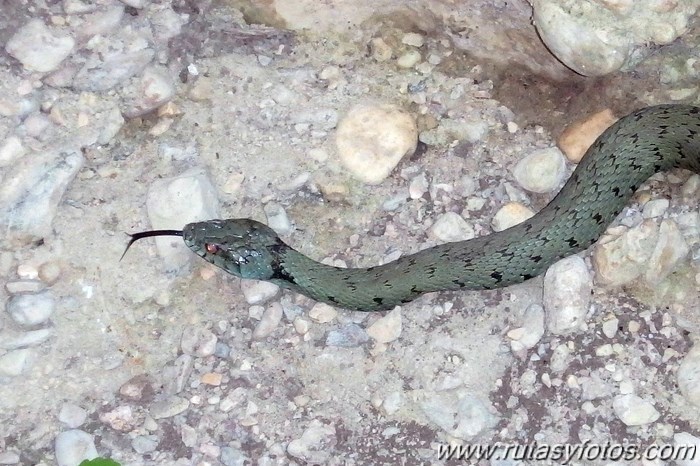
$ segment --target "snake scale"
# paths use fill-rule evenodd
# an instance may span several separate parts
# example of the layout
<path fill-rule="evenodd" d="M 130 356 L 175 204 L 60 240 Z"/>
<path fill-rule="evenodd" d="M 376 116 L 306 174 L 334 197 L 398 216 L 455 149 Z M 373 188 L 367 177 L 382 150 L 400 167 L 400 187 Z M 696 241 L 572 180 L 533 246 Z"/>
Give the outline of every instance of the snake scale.
<path fill-rule="evenodd" d="M 585 249 L 595 242 L 624 207 L 639 186 L 655 173 L 673 168 L 681 168 L 700 173 L 700 108 L 684 105 L 659 105 L 638 110 L 620 119 L 603 133 L 588 150 L 566 184 L 548 205 L 530 219 L 508 229 L 470 240 L 438 245 L 379 266 L 366 268 L 338 268 L 315 261 L 285 244 L 270 227 L 250 219 L 212 220 L 187 224 L 182 230 L 155 230 L 133 234 L 125 252 L 135 240 L 151 236 L 170 235 L 182 236 L 188 247 L 209 262 L 238 277 L 269 281 L 331 305 L 362 311 L 385 310 L 414 299 L 423 293 L 454 289 L 476 290 L 493 289 L 519 283 L 541 274 L 555 261 Z"/>

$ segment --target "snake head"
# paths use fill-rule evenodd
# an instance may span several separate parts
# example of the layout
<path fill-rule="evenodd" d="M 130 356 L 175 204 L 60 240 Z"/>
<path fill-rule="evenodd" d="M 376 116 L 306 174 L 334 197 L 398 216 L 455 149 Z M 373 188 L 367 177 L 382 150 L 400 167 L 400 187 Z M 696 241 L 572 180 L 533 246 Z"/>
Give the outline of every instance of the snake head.
<path fill-rule="evenodd" d="M 223 220 L 217 219 L 187 224 L 183 229 L 183 238 L 186 245 L 197 254 L 209 262 L 236 276 L 247 279 L 268 280 L 274 276 L 275 249 L 284 244 L 277 234 L 269 227 L 259 222 L 249 219 L 231 219 Z"/>

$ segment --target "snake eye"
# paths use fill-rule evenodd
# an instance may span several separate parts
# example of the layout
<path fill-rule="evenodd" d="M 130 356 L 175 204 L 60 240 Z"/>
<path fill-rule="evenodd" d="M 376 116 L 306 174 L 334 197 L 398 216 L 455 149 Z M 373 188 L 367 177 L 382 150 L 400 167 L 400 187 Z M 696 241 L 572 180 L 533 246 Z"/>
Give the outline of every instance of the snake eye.
<path fill-rule="evenodd" d="M 219 253 L 220 248 L 217 244 L 207 243 L 206 242 L 205 247 L 206 251 L 211 254 L 216 254 L 218 251 Z"/>

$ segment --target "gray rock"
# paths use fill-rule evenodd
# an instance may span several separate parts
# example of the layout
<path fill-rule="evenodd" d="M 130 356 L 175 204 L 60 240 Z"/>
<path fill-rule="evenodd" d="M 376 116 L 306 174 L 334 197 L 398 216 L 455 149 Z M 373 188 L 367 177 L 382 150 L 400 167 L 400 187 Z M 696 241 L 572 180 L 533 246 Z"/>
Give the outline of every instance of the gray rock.
<path fill-rule="evenodd" d="M 221 447 L 220 460 L 225 466 L 244 466 L 249 463 L 250 459 L 240 450 L 229 446 Z"/>
<path fill-rule="evenodd" d="M 140 435 L 133 438 L 132 442 L 132 447 L 137 453 L 142 454 L 149 453 L 154 451 L 158 445 L 159 441 L 158 437 L 154 435 Z"/>
<path fill-rule="evenodd" d="M 430 420 L 450 435 L 465 440 L 470 440 L 495 425 L 497 419 L 491 412 L 490 405 L 486 402 L 462 389 L 460 390 L 434 393 L 431 397 L 421 403 L 421 409 Z"/>
<path fill-rule="evenodd" d="M 172 417 L 185 411 L 189 408 L 189 400 L 177 396 L 173 396 L 167 399 L 155 402 L 150 406 L 150 414 L 155 419 L 159 419 Z"/>
<path fill-rule="evenodd" d="M 27 294 L 15 295 L 10 298 L 7 304 L 7 310 L 15 322 L 24 326 L 32 326 L 41 324 L 47 321 L 54 311 L 54 299 L 51 291 L 46 291 L 34 294 Z"/>
<path fill-rule="evenodd" d="M 5 50 L 12 56 L 22 63 L 26 69 L 38 72 L 48 72 L 58 68 L 62 61 L 70 55 L 75 45 L 75 40 L 70 36 L 52 31 L 39 19 L 32 19 L 15 33 L 6 44 Z"/>
<path fill-rule="evenodd" d="M 351 323 L 329 332 L 326 338 L 326 346 L 345 347 L 356 347 L 361 345 L 368 341 L 369 337 L 363 328 L 354 323 Z"/>
<path fill-rule="evenodd" d="M 613 403 L 613 409 L 618 418 L 625 424 L 629 426 L 637 426 L 651 423 L 657 420 L 661 416 L 651 403 L 634 394 L 628 394 L 626 395 L 619 395 L 614 398 Z"/>
<path fill-rule="evenodd" d="M 84 423 L 86 419 L 88 414 L 86 410 L 76 405 L 69 403 L 64 403 L 59 413 L 58 419 L 69 427 L 74 429 L 78 427 Z"/>

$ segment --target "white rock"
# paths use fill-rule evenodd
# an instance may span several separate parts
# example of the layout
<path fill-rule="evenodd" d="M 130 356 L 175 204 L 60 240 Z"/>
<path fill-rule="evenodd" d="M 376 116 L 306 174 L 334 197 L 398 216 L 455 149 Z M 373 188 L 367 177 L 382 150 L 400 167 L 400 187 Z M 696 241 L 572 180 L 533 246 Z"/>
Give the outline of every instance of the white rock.
<path fill-rule="evenodd" d="M 255 328 L 252 335 L 253 338 L 258 340 L 263 339 L 270 335 L 275 329 L 281 320 L 283 313 L 283 309 L 280 303 L 275 302 L 268 306 L 263 314 L 261 319 Z"/>
<path fill-rule="evenodd" d="M 163 68 L 155 66 L 149 66 L 144 71 L 136 86 L 131 89 L 125 90 L 125 94 L 126 108 L 123 110 L 126 117 L 131 118 L 144 115 L 156 109 L 172 99 L 175 94 L 175 88 L 169 72 Z"/>
<path fill-rule="evenodd" d="M 492 220 L 492 225 L 495 231 L 502 231 L 520 223 L 532 217 L 534 213 L 530 208 L 518 202 L 508 202 L 497 211 Z"/>
<path fill-rule="evenodd" d="M 587 266 L 581 257 L 574 255 L 559 261 L 551 266 L 545 274 L 543 300 L 547 316 L 547 325 L 550 332 L 557 335 L 564 335 L 579 329 L 584 322 L 589 305 L 592 287 L 592 279 Z"/>
<path fill-rule="evenodd" d="M 26 150 L 18 137 L 14 136 L 10 136 L 5 139 L 0 146 L 0 167 L 8 166 L 12 164 L 25 154 Z"/>
<path fill-rule="evenodd" d="M 179 176 L 157 180 L 150 186 L 147 196 L 147 205 L 148 215 L 153 229 L 181 229 L 185 224 L 200 220 L 206 220 L 219 217 L 219 204 L 215 188 L 204 171 L 200 169 L 194 169 L 185 172 Z M 183 267 L 193 256 L 180 237 L 163 236 L 154 238 L 157 248 L 167 267 L 175 269 Z"/>
<path fill-rule="evenodd" d="M 408 45 L 419 48 L 424 45 L 424 37 L 420 34 L 411 32 L 405 34 L 402 38 L 402 43 Z"/>
<path fill-rule="evenodd" d="M 469 224 L 458 214 L 454 212 L 446 212 L 439 217 L 432 226 L 430 232 L 437 238 L 442 241 L 447 242 L 461 241 L 471 239 L 475 237 L 475 232 L 473 227 Z"/>
<path fill-rule="evenodd" d="M 513 174 L 517 182 L 524 188 L 529 191 L 537 193 L 546 193 L 555 189 L 564 179 L 566 166 L 565 157 L 557 146 L 545 149 L 538 150 L 529 154 L 517 163 L 514 169 Z"/>
<path fill-rule="evenodd" d="M 656 199 L 648 202 L 644 205 L 642 213 L 643 218 L 647 219 L 651 218 L 660 217 L 666 212 L 671 202 L 667 199 Z"/>
<path fill-rule="evenodd" d="M 5 48 L 8 53 L 22 63 L 25 68 L 31 71 L 42 72 L 48 72 L 56 69 L 71 53 L 75 45 L 74 39 L 67 35 L 52 32 L 40 19 L 32 19 L 14 34 L 7 43 Z"/>
<path fill-rule="evenodd" d="M 49 319 L 54 310 L 54 298 L 50 291 L 45 291 L 35 294 L 24 294 L 14 295 L 8 300 L 7 309 L 14 321 L 19 324 L 25 326 L 32 326 L 44 323 Z"/>
<path fill-rule="evenodd" d="M 688 256 L 690 249 L 685 240 L 676 223 L 673 220 L 667 219 L 661 222 L 658 239 L 652 254 L 648 261 L 647 268 L 645 275 L 646 282 L 652 285 L 657 285 L 672 273 L 678 264 Z"/>
<path fill-rule="evenodd" d="M 679 389 L 687 401 L 700 408 L 700 345 L 695 345 L 682 360 L 676 374 Z"/>
<path fill-rule="evenodd" d="M 402 68 L 411 68 L 420 62 L 421 58 L 421 54 L 416 50 L 409 50 L 401 55 L 397 60 L 397 65 Z"/>
<path fill-rule="evenodd" d="M 688 178 L 688 179 L 683 185 L 681 189 L 682 195 L 686 198 L 691 198 L 697 194 L 700 190 L 700 175 L 694 174 Z"/>
<path fill-rule="evenodd" d="M 331 452 L 330 448 L 335 440 L 336 431 L 333 425 L 326 425 L 315 419 L 313 419 L 300 438 L 292 440 L 287 447 L 287 453 L 293 457 L 300 459 L 307 463 L 314 464 L 326 463 L 330 456 Z"/>
<path fill-rule="evenodd" d="M 634 280 L 644 273 L 644 266 L 651 256 L 655 248 L 659 234 L 659 226 L 654 220 L 646 220 L 637 226 L 629 230 L 619 237 L 604 244 L 597 243 L 592 257 L 597 282 L 611 286 L 621 286 Z"/>
<path fill-rule="evenodd" d="M 626 395 L 618 395 L 613 400 L 613 409 L 617 417 L 625 424 L 629 426 L 637 426 L 651 423 L 657 420 L 661 416 L 651 403 L 634 394 L 628 394 Z"/>
<path fill-rule="evenodd" d="M 69 403 L 64 403 L 61 408 L 59 414 L 58 419 L 69 427 L 74 429 L 78 427 L 84 423 L 87 418 L 87 411 L 79 406 Z"/>
<path fill-rule="evenodd" d="M 680 432 L 673 435 L 673 444 L 679 448 L 678 452 L 684 451 L 690 453 L 694 448 L 695 455 L 690 454 L 686 457 L 679 454 L 678 458 L 674 461 L 677 466 L 700 466 L 700 447 L 700 438 L 686 432 Z"/>
<path fill-rule="evenodd" d="M 367 184 L 377 184 L 384 180 L 405 155 L 409 155 L 414 152 L 417 142 L 417 129 L 416 124 L 412 116 L 398 107 L 390 104 L 382 105 L 360 105 L 351 109 L 338 125 L 336 137 L 336 143 L 342 164 L 354 176 Z"/>
<path fill-rule="evenodd" d="M 240 284 L 242 292 L 247 303 L 252 304 L 258 304 L 263 303 L 276 296 L 279 290 L 279 286 L 269 282 L 254 280 L 242 279 Z"/>
<path fill-rule="evenodd" d="M 421 408 L 430 421 L 434 423 L 450 435 L 465 440 L 470 440 L 496 425 L 497 419 L 491 412 L 490 404 L 463 390 L 459 390 L 455 392 L 441 392 L 433 393 L 431 397 L 420 404 Z"/>
<path fill-rule="evenodd" d="M 516 352 L 532 348 L 537 344 L 544 334 L 544 324 L 545 316 L 543 307 L 536 304 L 531 304 L 526 310 L 523 316 L 523 326 L 518 328 L 519 332 L 515 333 L 516 338 L 511 339 L 511 351 Z M 509 331 L 509 337 L 512 337 Z"/>
<path fill-rule="evenodd" d="M 602 331 L 604 335 L 608 338 L 613 338 L 618 331 L 619 323 L 619 319 L 614 317 L 603 321 L 602 326 Z"/>
<path fill-rule="evenodd" d="M 291 233 L 293 229 L 293 225 L 290 221 L 284 208 L 281 204 L 274 202 L 266 203 L 263 208 L 267 219 L 267 225 L 280 235 L 287 235 Z"/>
<path fill-rule="evenodd" d="M 38 345 L 48 339 L 54 332 L 54 328 L 43 328 L 41 329 L 33 330 L 10 336 L 11 335 L 4 335 L 0 334 L 0 348 L 8 349 L 9 350 Z"/>
<path fill-rule="evenodd" d="M 337 310 L 333 307 L 325 303 L 316 303 L 309 312 L 309 317 L 315 321 L 321 323 L 326 323 L 330 322 L 336 318 L 338 314 Z"/>
<path fill-rule="evenodd" d="M 424 194 L 428 191 L 429 185 L 427 178 L 424 172 L 416 176 L 411 179 L 409 186 L 409 197 L 412 199 L 417 199 L 422 198 Z"/>
<path fill-rule="evenodd" d="M 401 308 L 397 307 L 381 318 L 380 318 L 367 328 L 367 334 L 377 342 L 380 343 L 389 343 L 399 338 L 402 330 L 402 323 Z"/>
<path fill-rule="evenodd" d="M 11 377 L 20 375 L 25 369 L 29 363 L 31 353 L 29 349 L 17 349 L 0 356 L 0 376 L 6 376 Z"/>
<path fill-rule="evenodd" d="M 75 466 L 86 460 L 94 459 L 98 456 L 93 437 L 89 434 L 81 430 L 75 429 L 59 433 L 55 440 L 55 450 L 56 460 L 59 466 Z"/>

